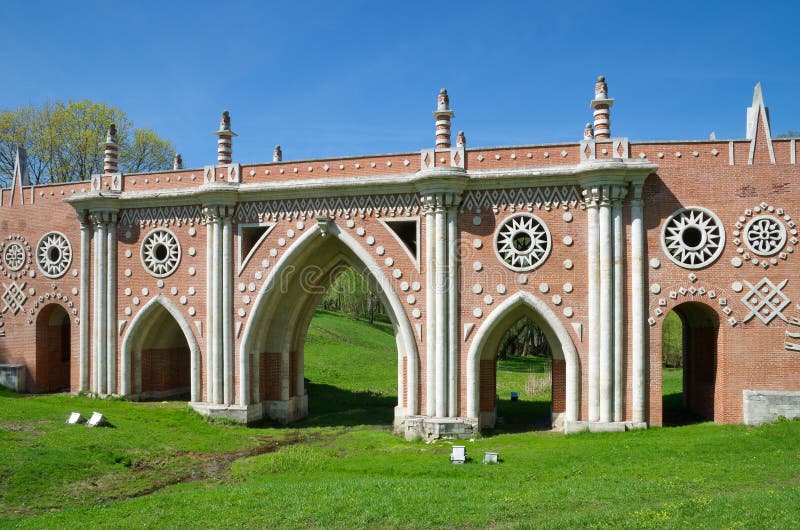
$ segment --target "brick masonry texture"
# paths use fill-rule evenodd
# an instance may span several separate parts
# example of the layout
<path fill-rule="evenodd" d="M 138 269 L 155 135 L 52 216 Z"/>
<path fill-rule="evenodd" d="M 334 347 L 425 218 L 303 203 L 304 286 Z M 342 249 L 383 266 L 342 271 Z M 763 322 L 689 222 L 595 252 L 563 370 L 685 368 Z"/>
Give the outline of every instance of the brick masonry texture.
<path fill-rule="evenodd" d="M 340 263 L 354 264 L 379 284 L 398 337 L 398 391 L 401 416 L 436 416 L 428 406 L 443 398 L 431 394 L 452 378 L 456 382 L 453 417 L 470 418 L 471 349 L 480 339 L 490 346 L 518 317 L 546 318 L 531 306 L 504 319 L 495 312 L 522 292 L 540 301 L 553 316 L 544 323 L 563 335 L 577 354 L 577 421 L 590 419 L 590 323 L 589 198 L 593 184 L 622 186 L 622 315 L 622 380 L 612 382 L 621 388 L 622 421 L 634 421 L 635 382 L 633 297 L 643 296 L 645 422 L 661 425 L 662 326 L 665 314 L 675 309 L 691 330 L 687 340 L 687 399 L 692 410 L 719 423 L 742 423 L 743 391 L 800 391 L 800 337 L 800 288 L 795 219 L 800 218 L 795 140 L 769 138 L 768 124 L 759 119 L 751 139 L 638 143 L 619 138 L 628 158 L 614 151 L 617 139 L 593 141 L 594 157 L 586 160 L 587 142 L 509 147 L 428 149 L 415 153 L 252 164 L 233 164 L 123 176 L 117 190 L 110 174 L 96 181 L 30 187 L 1 190 L 0 253 L 19 242 L 26 254 L 19 270 L 0 258 L 2 321 L 0 363 L 26 365 L 28 391 L 93 390 L 98 356 L 95 273 L 104 270 L 116 279 L 116 306 L 110 311 L 116 376 L 111 393 L 142 391 L 164 391 L 196 385 L 196 402 L 211 402 L 218 385 L 221 404 L 246 407 L 259 402 L 284 402 L 304 395 L 302 363 L 305 333 L 314 305 Z M 447 237 L 428 231 L 437 208 L 451 208 L 455 221 L 456 307 L 447 306 L 456 323 L 435 322 L 446 329 L 448 377 L 432 372 L 435 336 L 428 336 L 434 290 L 427 284 L 437 267 L 449 268 L 428 253 L 428 238 Z M 679 265 L 664 251 L 663 228 L 681 209 L 697 207 L 713 212 L 726 236 L 720 255 L 697 269 Z M 514 272 L 501 261 L 494 242 L 499 226 L 519 212 L 533 214 L 548 228 L 550 254 L 531 271 Z M 103 256 L 100 270 L 94 265 L 98 228 L 90 226 L 90 267 L 82 269 L 80 219 L 98 211 L 115 210 L 116 269 Z M 142 262 L 142 241 L 157 229 L 168 229 L 180 244 L 180 259 L 167 276 L 155 277 Z M 38 264 L 37 246 L 43 235 L 57 230 L 71 243 L 71 262 L 62 276 L 49 279 Z M 643 294 L 632 291 L 632 217 L 637 181 L 641 187 L 644 217 Z M 744 241 L 754 218 L 766 214 L 787 234 L 774 254 L 759 256 Z M 487 346 L 477 354 L 476 410 L 489 413 L 495 406 L 495 352 Z M 553 413 L 568 410 L 568 354 L 553 361 Z M 230 247 L 219 249 L 208 207 L 229 206 Z M 418 221 L 418 247 L 410 250 L 389 228 L 393 218 Z M 163 320 L 178 319 L 183 337 L 181 345 L 159 343 Z M 264 227 L 265 236 L 242 249 L 242 230 L 257 225 Z M 143 308 L 154 299 L 169 310 L 148 321 Z M 68 332 L 51 317 L 55 307 L 69 319 Z M 81 278 L 89 279 L 88 305 L 81 307 Z M 214 280 L 230 287 L 226 302 L 214 290 Z M 636 179 L 630 176 L 648 162 L 653 167 Z M 214 330 L 224 330 L 227 321 L 230 346 Z M 89 325 L 81 349 L 81 318 Z M 498 329 L 482 329 L 490 319 Z"/>

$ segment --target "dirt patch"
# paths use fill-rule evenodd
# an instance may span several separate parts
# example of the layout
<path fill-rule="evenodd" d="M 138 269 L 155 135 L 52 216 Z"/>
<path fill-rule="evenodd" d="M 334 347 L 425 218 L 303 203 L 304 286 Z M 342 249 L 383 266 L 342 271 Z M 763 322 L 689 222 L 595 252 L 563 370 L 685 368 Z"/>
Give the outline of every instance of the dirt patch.
<path fill-rule="evenodd" d="M 107 502 L 146 496 L 172 485 L 184 483 L 211 480 L 221 480 L 227 477 L 234 462 L 240 459 L 271 453 L 276 451 L 283 447 L 296 444 L 302 441 L 308 441 L 308 437 L 302 437 L 296 435 L 280 441 L 272 440 L 266 440 L 249 449 L 227 453 L 206 453 L 188 452 L 175 455 L 171 457 L 134 463 L 131 467 L 131 471 L 138 475 L 134 480 L 141 479 L 149 479 L 155 481 L 152 485 L 134 492 L 109 495 L 99 498 L 95 501 L 98 505 Z"/>

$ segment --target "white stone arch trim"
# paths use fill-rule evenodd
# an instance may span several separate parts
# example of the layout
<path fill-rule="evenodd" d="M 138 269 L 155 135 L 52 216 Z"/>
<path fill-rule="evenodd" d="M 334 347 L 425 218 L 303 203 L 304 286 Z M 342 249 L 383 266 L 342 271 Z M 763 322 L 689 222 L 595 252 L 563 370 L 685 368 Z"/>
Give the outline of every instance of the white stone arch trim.
<path fill-rule="evenodd" d="M 522 305 L 526 305 L 541 317 L 550 329 L 551 334 L 558 342 L 555 346 L 560 347 L 565 361 L 566 377 L 565 389 L 566 399 L 566 421 L 578 421 L 580 405 L 579 390 L 580 380 L 580 358 L 570 336 L 555 313 L 551 310 L 545 302 L 527 292 L 517 292 L 495 308 L 487 317 L 477 332 L 470 346 L 467 361 L 467 417 L 477 421 L 479 417 L 479 365 L 482 351 L 488 339 L 497 326 L 507 316 Z M 549 330 L 543 330 L 547 335 Z"/>
<path fill-rule="evenodd" d="M 407 357 L 407 414 L 413 415 L 418 413 L 418 393 L 419 361 L 415 338 L 412 328 L 402 304 L 389 279 L 367 250 L 351 235 L 342 231 L 331 222 L 324 237 L 335 237 L 340 241 L 368 268 L 380 289 L 379 295 L 386 307 L 390 309 L 388 316 L 398 333 L 398 358 Z M 245 373 L 250 351 L 254 344 L 262 343 L 266 327 L 257 325 L 264 311 L 268 310 L 269 302 L 267 298 L 285 270 L 300 260 L 305 252 L 313 248 L 313 240 L 323 236 L 319 224 L 303 233 L 278 261 L 262 285 L 253 305 L 254 309 L 251 313 L 245 325 L 240 346 L 240 374 Z M 249 377 L 240 377 L 239 399 L 242 404 L 249 404 Z M 398 400 L 402 403 L 402 396 L 398 395 Z"/>
<path fill-rule="evenodd" d="M 200 348 L 191 327 L 178 307 L 163 295 L 158 295 L 143 306 L 132 321 L 122 342 L 121 379 L 121 395 L 126 396 L 131 394 L 130 376 L 132 372 L 131 355 L 135 349 L 139 347 L 143 339 L 158 321 L 152 317 L 154 309 L 160 305 L 175 319 L 186 339 L 190 350 L 191 402 L 200 402 L 200 378 L 199 374 L 200 360 Z"/>

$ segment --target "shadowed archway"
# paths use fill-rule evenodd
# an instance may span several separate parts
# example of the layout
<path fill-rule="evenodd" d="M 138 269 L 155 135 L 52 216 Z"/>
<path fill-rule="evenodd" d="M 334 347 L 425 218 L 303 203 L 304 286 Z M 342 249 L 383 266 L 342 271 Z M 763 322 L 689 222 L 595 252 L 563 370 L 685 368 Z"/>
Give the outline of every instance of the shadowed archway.
<path fill-rule="evenodd" d="M 346 266 L 351 266 L 364 275 L 385 308 L 394 332 L 397 349 L 398 400 L 394 415 L 397 423 L 408 415 L 418 413 L 418 354 L 413 331 L 392 283 L 365 248 L 351 234 L 341 231 L 331 220 L 310 229 L 299 238 L 273 268 L 254 303 L 254 308 L 243 333 L 240 351 L 245 352 L 240 359 L 240 371 L 249 371 L 251 377 L 240 380 L 240 393 L 246 403 L 264 403 L 266 415 L 281 421 L 290 421 L 304 417 L 308 407 L 304 376 L 304 346 L 309 325 L 319 301 L 339 272 Z M 243 370 L 241 363 L 246 363 L 249 370 Z"/>
<path fill-rule="evenodd" d="M 562 421 L 577 421 L 579 411 L 579 389 L 580 363 L 577 351 L 569 334 L 553 311 L 541 300 L 526 292 L 518 292 L 507 299 L 492 311 L 478 330 L 470 346 L 467 359 L 467 416 L 478 423 L 481 428 L 493 426 L 495 420 L 494 405 L 494 363 L 500 340 L 510 327 L 521 318 L 526 317 L 542 330 L 551 348 L 553 360 L 553 422 L 556 426 Z"/>

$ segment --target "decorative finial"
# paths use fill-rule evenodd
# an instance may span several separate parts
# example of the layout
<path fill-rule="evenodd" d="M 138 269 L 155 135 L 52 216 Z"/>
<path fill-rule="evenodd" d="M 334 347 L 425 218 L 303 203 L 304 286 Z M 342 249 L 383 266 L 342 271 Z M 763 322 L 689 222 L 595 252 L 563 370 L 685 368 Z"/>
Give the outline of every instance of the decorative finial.
<path fill-rule="evenodd" d="M 105 174 L 118 173 L 118 151 L 119 147 L 117 141 L 117 130 L 115 124 L 111 123 L 108 128 L 107 131 L 106 141 L 100 145 L 104 147 L 103 162 L 103 169 Z"/>
<path fill-rule="evenodd" d="M 183 169 L 183 163 L 181 154 L 177 153 L 174 155 L 173 162 L 173 170 L 179 170 Z"/>
<path fill-rule="evenodd" d="M 228 110 L 224 110 L 222 114 L 220 122 L 220 131 L 231 131 L 231 124 L 229 112 Z"/>
<path fill-rule="evenodd" d="M 446 88 L 441 88 L 438 98 L 437 110 L 449 110 L 449 99 Z"/>
<path fill-rule="evenodd" d="M 114 123 L 111 123 L 108 128 L 107 131 L 106 143 L 117 143 L 117 131 L 116 127 Z"/>
<path fill-rule="evenodd" d="M 282 150 L 280 145 L 276 145 L 273 151 L 273 162 L 278 162 L 282 161 Z"/>
<path fill-rule="evenodd" d="M 594 137 L 597 139 L 608 139 L 611 137 L 610 126 L 610 109 L 614 102 L 614 99 L 608 97 L 608 88 L 604 76 L 600 75 L 597 79 L 595 86 L 595 95 L 589 106 L 594 110 Z"/>
<path fill-rule="evenodd" d="M 218 136 L 218 165 L 229 164 L 232 162 L 232 138 L 237 136 L 231 129 L 231 122 L 229 113 L 226 109 L 222 114 L 220 121 L 220 129 L 214 133 Z"/>
<path fill-rule="evenodd" d="M 459 131 L 457 135 L 457 146 L 466 147 L 466 140 L 464 131 Z"/>
<path fill-rule="evenodd" d="M 585 126 L 584 132 L 583 137 L 584 135 L 584 139 L 593 139 L 594 137 L 594 132 L 593 127 L 591 122 L 587 122 Z"/>
<path fill-rule="evenodd" d="M 433 116 L 435 117 L 436 135 L 436 148 L 451 148 L 451 139 L 450 124 L 451 120 L 454 116 L 454 112 L 449 107 L 449 99 L 446 88 L 442 88 L 439 93 L 437 99 L 437 110 L 433 111 Z"/>
<path fill-rule="evenodd" d="M 601 75 L 602 76 L 598 76 L 597 81 L 595 87 L 595 99 L 607 99 L 607 85 L 605 81 L 605 77 Z"/>

